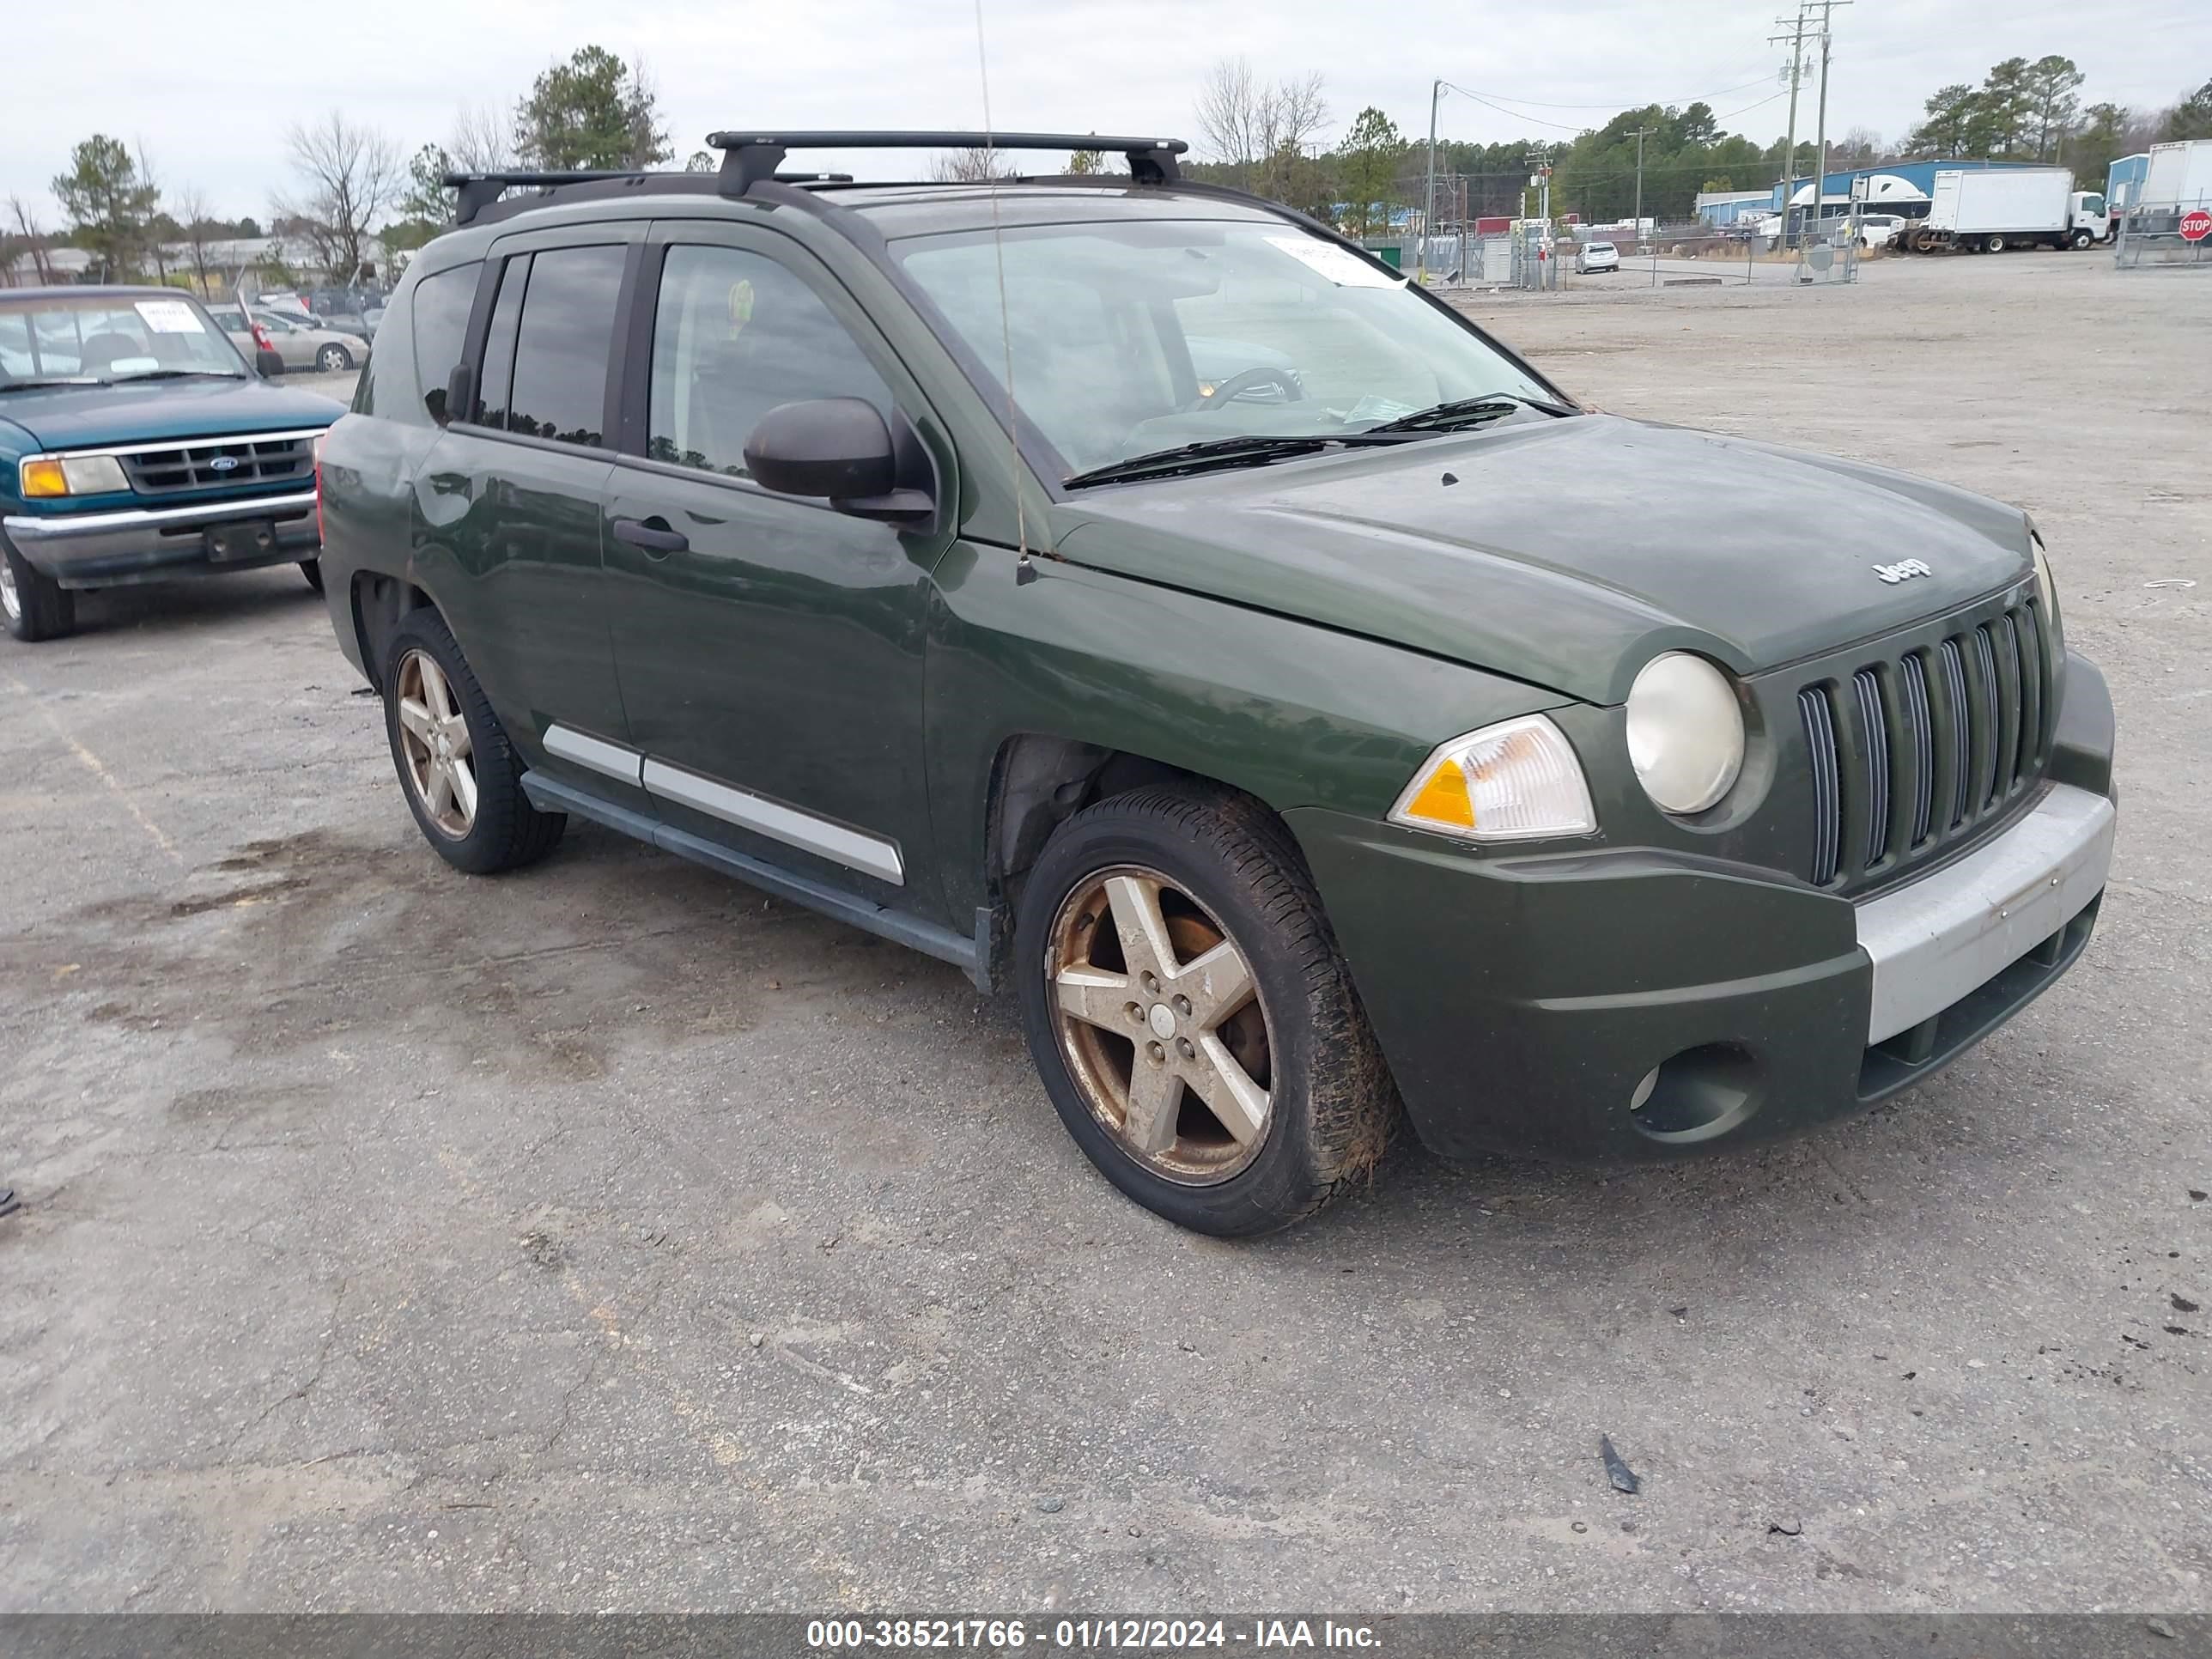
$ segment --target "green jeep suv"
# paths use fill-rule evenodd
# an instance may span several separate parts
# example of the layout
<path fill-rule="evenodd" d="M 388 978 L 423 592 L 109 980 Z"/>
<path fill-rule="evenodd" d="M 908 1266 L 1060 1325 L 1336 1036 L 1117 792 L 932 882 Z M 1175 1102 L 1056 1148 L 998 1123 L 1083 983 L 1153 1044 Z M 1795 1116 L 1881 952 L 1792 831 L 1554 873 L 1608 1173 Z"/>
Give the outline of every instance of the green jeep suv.
<path fill-rule="evenodd" d="M 961 965 L 981 988 L 1012 987 L 1046 1091 L 1084 1152 L 1130 1196 L 1186 1227 L 1247 1235 L 1308 1214 L 1376 1164 L 1401 1109 L 1431 1147 L 1635 1158 L 1753 1141 L 1850 1112 L 1924 1079 L 2050 986 L 2087 945 L 2112 854 L 2113 718 L 2101 675 L 2067 650 L 2040 540 L 2021 510 L 1891 471 L 1589 411 L 1451 309 L 1327 228 L 1267 203 L 1180 178 L 1177 142 L 1072 134 L 719 134 L 720 173 L 458 177 L 460 223 L 416 257 L 320 467 L 328 605 L 342 647 L 381 692 L 400 786 L 425 838 L 454 866 L 491 872 L 543 856 L 577 814 Z M 775 171 L 792 149 L 982 145 L 1125 152 L 1127 173 L 877 185 Z"/>

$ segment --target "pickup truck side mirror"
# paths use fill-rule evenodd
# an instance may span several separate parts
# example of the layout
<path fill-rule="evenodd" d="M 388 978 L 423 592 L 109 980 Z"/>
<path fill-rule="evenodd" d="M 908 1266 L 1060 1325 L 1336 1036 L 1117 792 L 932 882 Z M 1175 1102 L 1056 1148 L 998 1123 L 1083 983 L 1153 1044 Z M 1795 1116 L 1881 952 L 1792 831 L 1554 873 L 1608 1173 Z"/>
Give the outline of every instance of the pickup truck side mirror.
<path fill-rule="evenodd" d="M 918 440 L 902 447 L 877 407 L 862 398 L 835 398 L 781 404 L 763 416 L 743 447 L 746 469 L 757 483 L 773 492 L 797 496 L 825 498 L 835 510 L 853 516 L 911 527 L 926 523 L 935 515 L 935 495 L 925 486 L 930 471 Z"/>

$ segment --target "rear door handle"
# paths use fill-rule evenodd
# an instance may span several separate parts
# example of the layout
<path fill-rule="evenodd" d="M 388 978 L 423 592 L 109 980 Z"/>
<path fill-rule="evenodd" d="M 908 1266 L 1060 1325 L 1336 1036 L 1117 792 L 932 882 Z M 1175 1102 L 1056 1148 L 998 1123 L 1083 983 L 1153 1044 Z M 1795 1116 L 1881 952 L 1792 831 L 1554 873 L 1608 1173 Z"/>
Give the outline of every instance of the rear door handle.
<path fill-rule="evenodd" d="M 688 537 L 683 532 L 672 529 L 664 520 L 656 516 L 649 519 L 616 518 L 612 522 L 612 534 L 618 540 L 663 556 L 675 552 L 689 550 Z"/>

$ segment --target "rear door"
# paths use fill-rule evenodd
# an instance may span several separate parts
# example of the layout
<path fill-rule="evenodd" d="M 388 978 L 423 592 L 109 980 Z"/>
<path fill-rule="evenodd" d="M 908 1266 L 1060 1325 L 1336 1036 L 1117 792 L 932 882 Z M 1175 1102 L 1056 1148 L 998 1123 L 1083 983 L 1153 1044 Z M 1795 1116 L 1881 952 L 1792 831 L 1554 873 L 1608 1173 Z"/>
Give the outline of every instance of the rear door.
<path fill-rule="evenodd" d="M 645 755 L 646 781 L 667 823 L 796 872 L 934 919 L 943 914 L 931 864 L 923 745 L 923 653 L 932 567 L 950 543 L 950 530 L 909 532 L 762 489 L 745 472 L 743 446 L 760 416 L 785 402 L 856 396 L 924 431 L 933 426 L 917 387 L 848 292 L 788 238 L 745 227 L 705 222 L 656 227 L 633 320 L 629 410 L 633 417 L 608 490 L 605 537 L 616 656 L 634 744 Z M 939 456 L 941 490 L 951 489 L 948 448 Z"/>
<path fill-rule="evenodd" d="M 453 598 L 434 592 L 506 728 L 532 761 L 635 810 L 647 806 L 631 769 L 628 786 L 572 757 L 627 741 L 627 725 L 614 669 L 600 544 L 601 502 L 612 470 L 610 443 L 616 404 L 615 346 L 623 295 L 643 240 L 643 227 L 615 225 L 519 234 L 493 245 L 471 324 L 467 361 L 474 366 L 474 397 L 465 417 L 453 420 L 417 480 L 416 495 L 430 539 L 456 568 Z M 539 757 L 555 726 L 580 738 Z"/>

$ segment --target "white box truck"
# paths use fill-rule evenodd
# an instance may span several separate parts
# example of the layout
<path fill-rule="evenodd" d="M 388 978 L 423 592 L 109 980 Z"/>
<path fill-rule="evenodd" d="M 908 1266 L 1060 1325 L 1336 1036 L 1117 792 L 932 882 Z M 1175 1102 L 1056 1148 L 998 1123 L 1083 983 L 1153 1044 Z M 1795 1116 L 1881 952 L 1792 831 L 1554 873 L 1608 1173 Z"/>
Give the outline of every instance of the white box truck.
<path fill-rule="evenodd" d="M 2154 144 L 2150 149 L 2142 187 L 2135 199 L 2147 208 L 2212 209 L 2212 138 Z"/>
<path fill-rule="evenodd" d="M 2106 239 L 2111 228 L 2103 193 L 2076 191 L 2070 169 L 2042 167 L 1939 170 L 1935 173 L 1929 214 L 1912 232 L 1908 246 L 1923 252 L 1951 248 L 1998 252 L 2017 246 L 2085 247 Z"/>

